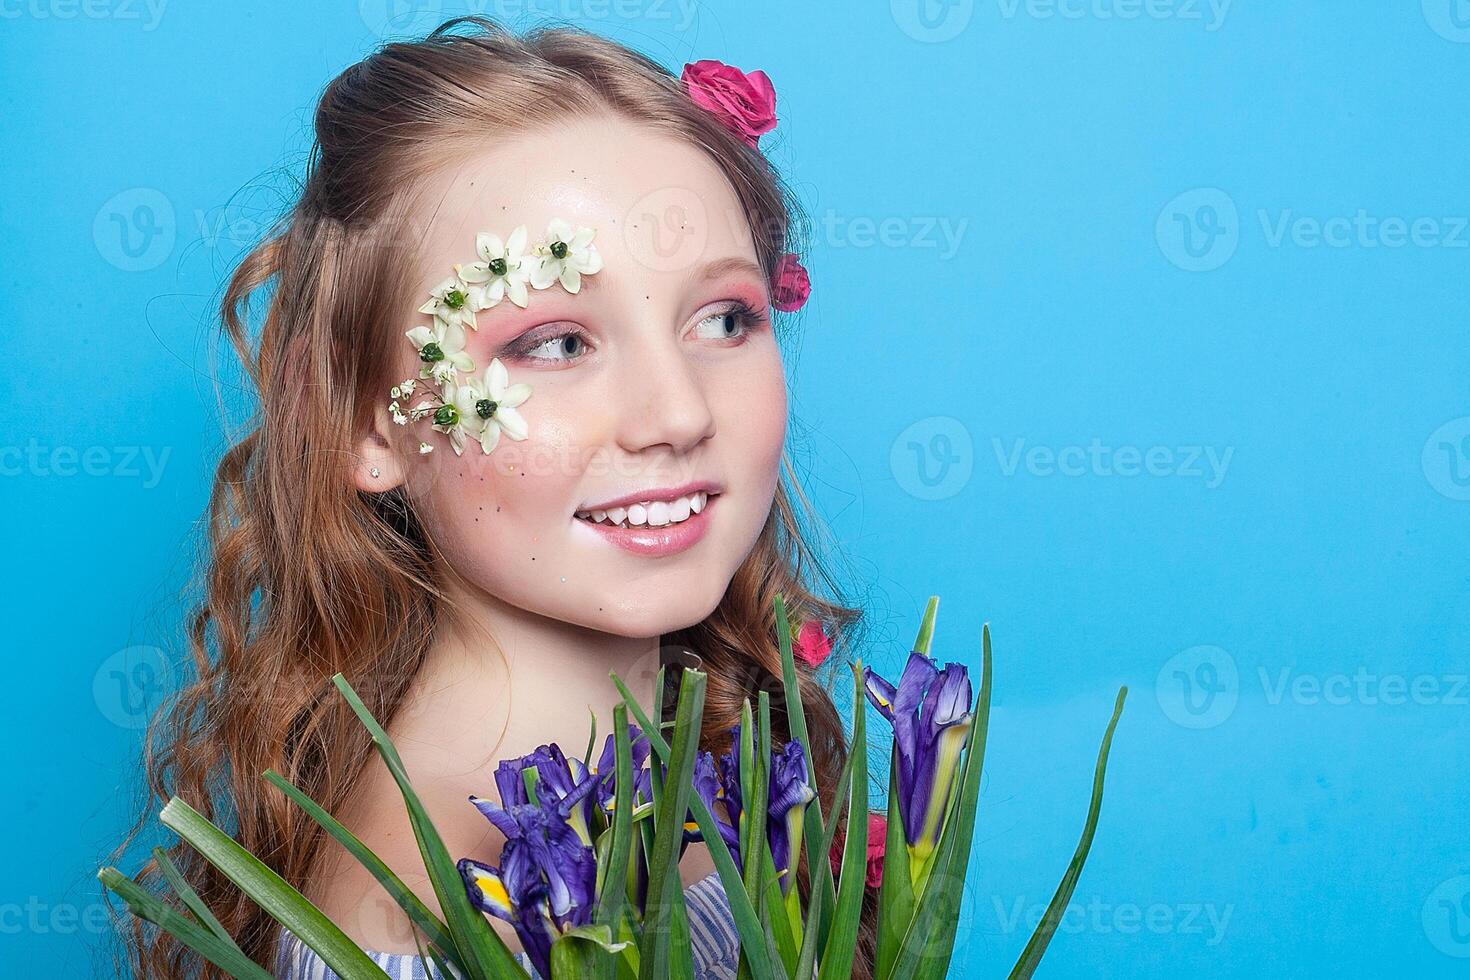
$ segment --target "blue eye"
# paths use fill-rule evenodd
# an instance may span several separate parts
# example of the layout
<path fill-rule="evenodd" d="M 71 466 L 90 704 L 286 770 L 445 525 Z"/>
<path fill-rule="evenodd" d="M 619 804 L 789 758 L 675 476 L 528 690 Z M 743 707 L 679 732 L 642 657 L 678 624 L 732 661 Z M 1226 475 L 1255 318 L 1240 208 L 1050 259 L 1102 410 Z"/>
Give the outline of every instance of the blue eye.
<path fill-rule="evenodd" d="M 744 303 L 739 303 L 734 306 L 704 317 L 696 326 L 697 331 L 711 330 L 700 335 L 707 339 L 735 339 L 743 336 L 759 323 L 761 318 L 754 310 Z"/>
<path fill-rule="evenodd" d="M 547 338 L 518 353 L 517 356 L 544 361 L 573 361 L 584 355 L 588 346 L 579 332 L 572 331 Z"/>

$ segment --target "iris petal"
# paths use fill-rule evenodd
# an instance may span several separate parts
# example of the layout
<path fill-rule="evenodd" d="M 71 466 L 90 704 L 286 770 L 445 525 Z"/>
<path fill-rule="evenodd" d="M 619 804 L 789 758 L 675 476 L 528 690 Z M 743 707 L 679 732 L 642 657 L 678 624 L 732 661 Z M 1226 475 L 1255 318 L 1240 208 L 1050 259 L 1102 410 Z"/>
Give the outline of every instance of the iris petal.
<path fill-rule="evenodd" d="M 898 806 L 907 842 L 911 848 L 922 842 L 931 847 L 948 800 L 953 775 L 969 724 L 972 690 L 966 666 L 951 662 L 940 669 L 928 656 L 911 650 L 897 686 L 864 669 L 867 697 L 892 724 L 896 749 Z"/>
<path fill-rule="evenodd" d="M 465 857 L 456 864 L 466 886 L 467 892 L 473 904 L 480 910 L 512 923 L 517 919 L 514 907 L 507 889 L 497 869 Z"/>

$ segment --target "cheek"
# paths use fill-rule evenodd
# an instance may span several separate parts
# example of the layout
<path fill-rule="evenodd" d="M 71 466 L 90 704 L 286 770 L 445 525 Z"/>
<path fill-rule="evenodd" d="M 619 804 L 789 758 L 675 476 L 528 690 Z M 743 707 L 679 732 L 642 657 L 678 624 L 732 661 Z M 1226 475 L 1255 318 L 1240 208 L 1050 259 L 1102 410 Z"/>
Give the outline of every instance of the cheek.
<path fill-rule="evenodd" d="M 779 474 L 779 465 L 784 446 L 788 417 L 787 389 L 783 366 L 778 352 L 773 345 L 761 370 L 753 373 L 749 393 L 744 407 L 745 425 L 749 429 L 753 452 L 767 467 L 773 488 Z"/>
<path fill-rule="evenodd" d="M 714 441 L 725 443 L 719 454 L 735 467 L 729 475 L 745 484 L 749 499 L 765 508 L 773 495 L 778 481 L 787 425 L 787 394 L 784 373 L 779 353 L 773 344 L 757 353 L 740 371 L 729 374 L 712 395 L 719 434 Z"/>
<path fill-rule="evenodd" d="M 586 434 L 578 412 L 547 397 L 543 411 L 532 412 L 527 402 L 528 437 L 520 442 L 504 437 L 489 456 L 471 441 L 457 458 L 440 433 L 429 433 L 436 447 L 426 476 L 431 483 L 417 493 L 426 527 L 453 567 L 482 586 L 502 594 L 514 591 L 507 583 L 512 580 L 525 584 L 542 575 L 565 570 L 556 566 L 555 547 L 562 538 L 555 532 L 569 521 L 585 462 Z"/>

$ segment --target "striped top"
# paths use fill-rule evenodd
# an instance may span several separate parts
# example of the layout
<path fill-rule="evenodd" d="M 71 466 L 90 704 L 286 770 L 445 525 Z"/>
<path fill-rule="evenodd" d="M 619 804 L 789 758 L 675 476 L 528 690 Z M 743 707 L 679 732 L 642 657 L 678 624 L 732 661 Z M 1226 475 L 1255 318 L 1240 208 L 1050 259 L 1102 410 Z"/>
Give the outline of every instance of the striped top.
<path fill-rule="evenodd" d="M 685 888 L 695 980 L 732 980 L 736 977 L 739 947 L 738 935 L 718 873 L 713 873 Z M 277 980 L 340 980 L 339 976 L 309 947 L 283 926 L 273 973 Z M 413 953 L 392 953 L 364 950 L 394 980 L 446 980 L 435 964 Z M 514 956 L 534 980 L 544 980 L 523 951 Z M 451 974 L 458 975 L 451 965 Z"/>

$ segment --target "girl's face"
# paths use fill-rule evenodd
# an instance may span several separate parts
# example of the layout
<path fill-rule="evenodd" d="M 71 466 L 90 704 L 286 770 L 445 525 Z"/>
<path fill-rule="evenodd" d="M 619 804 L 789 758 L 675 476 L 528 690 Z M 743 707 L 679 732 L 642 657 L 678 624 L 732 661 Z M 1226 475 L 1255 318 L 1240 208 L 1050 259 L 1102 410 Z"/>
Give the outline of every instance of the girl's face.
<path fill-rule="evenodd" d="M 404 329 L 432 321 L 414 310 L 457 264 L 475 261 L 476 233 L 488 230 L 503 239 L 523 223 L 532 243 L 543 238 L 551 218 L 592 229 L 604 266 L 571 294 L 558 283 L 530 291 L 526 309 L 506 298 L 478 314 L 465 346 L 479 376 L 498 357 L 513 384 L 528 383 L 532 394 L 518 409 L 529 434 L 520 442 L 503 435 L 488 456 L 472 438 L 458 457 L 429 420 L 379 426 L 394 454 L 364 486 L 379 490 L 404 481 L 421 519 L 453 568 L 470 586 L 532 613 L 623 636 L 651 637 L 698 622 L 713 611 L 768 518 L 777 484 L 788 413 L 783 368 L 769 320 L 769 294 L 740 205 L 720 171 L 697 149 L 617 118 L 586 118 L 495 146 L 448 173 L 429 188 L 419 294 L 404 312 Z M 624 522 L 643 514 L 645 526 L 620 529 L 593 523 L 588 512 L 626 499 L 653 506 L 627 507 Z M 396 378 L 417 377 L 422 364 L 408 338 L 397 347 Z M 417 453 L 420 440 L 436 447 L 429 455 Z"/>

